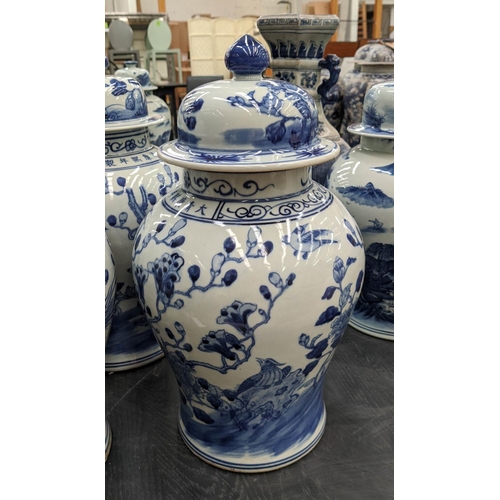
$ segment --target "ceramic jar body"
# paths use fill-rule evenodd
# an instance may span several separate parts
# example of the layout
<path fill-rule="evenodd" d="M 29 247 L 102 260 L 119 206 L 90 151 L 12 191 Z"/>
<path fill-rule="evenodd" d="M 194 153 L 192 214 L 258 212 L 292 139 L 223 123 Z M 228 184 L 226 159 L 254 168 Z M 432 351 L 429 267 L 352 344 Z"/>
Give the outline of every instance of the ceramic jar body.
<path fill-rule="evenodd" d="M 288 171 L 249 173 L 213 172 L 184 169 L 184 186 L 168 194 L 153 208 L 139 228 L 134 244 L 133 271 L 137 291 L 159 343 L 163 346 L 179 385 L 181 404 L 179 419 L 180 432 L 188 447 L 198 456 L 216 467 L 243 472 L 259 472 L 283 467 L 301 458 L 317 444 L 325 425 L 325 409 L 322 398 L 322 386 L 324 374 L 347 325 L 362 286 L 364 257 L 361 235 L 353 218 L 328 189 L 312 181 L 310 166 Z"/>
<path fill-rule="evenodd" d="M 138 227 L 148 212 L 161 197 L 176 186 L 182 173 L 182 168 L 167 165 L 157 157 L 157 148 L 149 143 L 149 133 L 147 127 L 137 129 L 106 133 L 105 144 L 106 153 L 105 166 L 105 229 L 115 261 L 115 268 L 117 285 L 115 309 L 110 332 L 106 347 L 106 371 L 116 371 L 139 367 L 164 356 L 150 329 L 138 303 L 131 272 L 131 260 L 134 237 Z"/>
<path fill-rule="evenodd" d="M 373 336 L 393 340 L 394 336 L 394 139 L 383 139 L 368 137 L 361 137 L 361 143 L 336 160 L 332 176 L 329 181 L 329 188 L 343 203 L 356 220 L 363 236 L 366 254 L 366 264 L 365 279 L 359 300 L 350 321 L 351 325 L 358 330 Z"/>
<path fill-rule="evenodd" d="M 150 143 L 158 147 L 159 146 L 169 141 L 171 133 L 171 112 L 166 102 L 159 97 L 153 94 L 153 91 L 145 91 L 148 110 L 149 113 L 157 113 L 164 116 L 165 120 L 159 124 L 148 126 Z"/>
<path fill-rule="evenodd" d="M 347 74 L 343 83 L 343 115 L 340 133 L 343 138 L 352 148 L 360 143 L 360 136 L 351 133 L 347 130 L 348 126 L 362 121 L 363 113 L 363 104 L 366 93 L 375 85 L 381 83 L 389 82 L 394 80 L 394 65 L 374 65 L 370 66 L 360 66 L 358 71 L 354 71 Z"/>

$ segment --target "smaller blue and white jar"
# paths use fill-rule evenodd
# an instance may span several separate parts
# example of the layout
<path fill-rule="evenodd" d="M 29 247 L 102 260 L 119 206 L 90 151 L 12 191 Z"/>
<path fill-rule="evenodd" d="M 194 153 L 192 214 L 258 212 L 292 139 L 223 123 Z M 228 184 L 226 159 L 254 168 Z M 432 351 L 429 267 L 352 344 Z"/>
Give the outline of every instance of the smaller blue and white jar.
<path fill-rule="evenodd" d="M 360 135 L 349 132 L 348 126 L 362 122 L 364 97 L 371 87 L 380 83 L 394 81 L 394 56 L 393 41 L 379 40 L 373 40 L 357 50 L 354 57 L 354 69 L 342 77 L 340 81 L 343 97 L 343 109 L 342 122 L 340 128 L 340 135 L 352 148 L 360 143 Z"/>
<path fill-rule="evenodd" d="M 163 353 L 153 334 L 137 298 L 132 275 L 132 259 L 133 241 L 139 225 L 160 198 L 178 186 L 183 174 L 183 168 L 168 165 L 157 157 L 158 148 L 150 143 L 148 127 L 165 121 L 163 115 L 149 112 L 146 102 L 145 91 L 136 79 L 130 77 L 108 76 L 105 81 L 105 230 L 115 259 L 116 285 L 115 308 L 106 348 L 106 371 L 122 371 L 142 366 L 163 358 Z"/>
<path fill-rule="evenodd" d="M 146 69 L 137 67 L 137 60 L 124 61 L 125 67 L 114 72 L 116 76 L 128 76 L 136 79 L 142 86 L 145 92 L 148 110 L 149 113 L 156 113 L 164 116 L 165 121 L 149 126 L 150 143 L 158 147 L 170 140 L 172 124 L 171 121 L 171 113 L 169 107 L 165 101 L 152 92 L 159 88 L 152 84 L 149 73 Z"/>
<path fill-rule="evenodd" d="M 365 96 L 362 122 L 349 127 L 349 132 L 360 136 L 360 144 L 338 158 L 334 164 L 328 187 L 342 202 L 355 219 L 362 233 L 366 253 L 365 278 L 359 299 L 350 320 L 350 326 L 369 335 L 390 340 L 394 340 L 394 81 L 374 85 Z"/>

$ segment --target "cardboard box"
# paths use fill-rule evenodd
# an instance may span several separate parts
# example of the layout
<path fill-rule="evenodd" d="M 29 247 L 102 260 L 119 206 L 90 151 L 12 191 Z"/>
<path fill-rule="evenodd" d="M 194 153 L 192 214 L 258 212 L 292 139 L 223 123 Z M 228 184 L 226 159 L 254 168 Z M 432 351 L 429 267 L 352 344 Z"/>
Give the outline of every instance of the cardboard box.
<path fill-rule="evenodd" d="M 310 2 L 306 4 L 306 8 L 307 14 L 318 15 L 330 15 L 330 2 Z"/>

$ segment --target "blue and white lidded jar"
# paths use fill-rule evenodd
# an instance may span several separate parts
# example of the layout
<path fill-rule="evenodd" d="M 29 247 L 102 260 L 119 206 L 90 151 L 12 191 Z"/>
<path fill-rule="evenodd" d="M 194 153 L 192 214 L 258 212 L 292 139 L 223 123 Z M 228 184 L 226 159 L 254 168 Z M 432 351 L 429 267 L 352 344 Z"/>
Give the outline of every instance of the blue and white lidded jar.
<path fill-rule="evenodd" d="M 146 97 L 148 112 L 152 114 L 157 113 L 164 116 L 164 121 L 153 125 L 149 126 L 150 143 L 156 146 L 158 146 L 170 140 L 172 124 L 171 123 L 171 114 L 170 109 L 165 101 L 152 92 L 159 88 L 152 84 L 149 73 L 146 69 L 138 68 L 136 60 L 124 61 L 125 67 L 115 71 L 115 76 L 126 77 L 131 77 L 136 79 L 143 87 Z"/>
<path fill-rule="evenodd" d="M 323 105 L 323 99 L 331 99 L 336 95 L 333 91 L 338 79 L 340 71 L 340 60 L 335 54 L 330 54 L 323 58 L 323 54 L 330 38 L 334 35 L 339 23 L 339 18 L 335 15 L 319 15 L 286 14 L 278 15 L 261 16 L 256 23 L 261 34 L 270 47 L 271 57 L 270 66 L 273 78 L 289 82 L 301 87 L 313 97 L 318 113 L 319 128 L 318 133 L 319 138 L 330 139 L 339 145 L 341 154 L 347 152 L 350 148 L 346 141 L 342 139 L 338 131 L 325 116 Z M 326 187 L 326 178 L 330 171 L 333 162 L 328 161 L 313 167 L 312 173 L 313 179 Z M 327 73 L 329 78 L 322 78 L 322 73 Z"/>
<path fill-rule="evenodd" d="M 363 121 L 348 128 L 349 132 L 360 135 L 360 144 L 335 161 L 333 173 L 330 179 L 329 188 L 344 204 L 356 220 L 361 230 L 366 250 L 366 265 L 365 278 L 360 297 L 350 321 L 352 327 L 369 335 L 390 340 L 394 340 L 394 82 L 376 84 L 368 91 L 364 99 Z"/>
<path fill-rule="evenodd" d="M 394 81 L 394 55 L 393 40 L 373 40 L 357 50 L 354 57 L 355 68 L 341 79 L 341 83 L 343 94 L 343 115 L 340 133 L 343 139 L 352 147 L 358 145 L 361 137 L 348 131 L 348 126 L 361 123 L 363 115 L 363 104 L 365 95 L 372 86 L 381 83 Z"/>
<path fill-rule="evenodd" d="M 107 342 L 111 326 L 112 319 L 114 311 L 116 287 L 115 265 L 113 256 L 106 233 L 105 234 L 105 342 Z M 108 421 L 106 418 L 105 435 L 105 460 L 107 460 L 111 448 L 112 436 L 112 432 Z"/>
<path fill-rule="evenodd" d="M 305 90 L 291 83 L 261 77 L 270 59 L 263 45 L 250 35 L 244 35 L 227 50 L 224 62 L 235 78 L 204 84 L 187 94 L 179 108 L 178 139 L 159 147 L 158 154 L 165 162 L 185 168 L 183 186 L 162 197 L 145 218 L 135 237 L 132 269 L 139 299 L 176 376 L 180 392 L 179 431 L 190 451 L 213 466 L 240 472 L 259 472 L 277 469 L 293 463 L 312 450 L 322 436 L 326 424 L 322 388 L 325 371 L 343 335 L 360 292 L 364 275 L 364 249 L 361 234 L 353 217 L 327 188 L 311 180 L 312 166 L 335 158 L 341 148 L 333 141 L 318 138 L 318 112 L 313 98 Z"/>
<path fill-rule="evenodd" d="M 144 365 L 164 356 L 149 326 L 138 301 L 132 277 L 132 257 L 133 241 L 138 227 L 148 212 L 162 196 L 178 185 L 183 169 L 166 164 L 158 158 L 157 147 L 150 144 L 148 126 L 163 122 L 164 118 L 161 114 L 148 113 L 144 91 L 138 81 L 129 77 L 106 76 L 105 81 L 105 228 L 114 258 L 117 285 L 115 311 L 106 347 L 106 371 L 125 370 Z"/>

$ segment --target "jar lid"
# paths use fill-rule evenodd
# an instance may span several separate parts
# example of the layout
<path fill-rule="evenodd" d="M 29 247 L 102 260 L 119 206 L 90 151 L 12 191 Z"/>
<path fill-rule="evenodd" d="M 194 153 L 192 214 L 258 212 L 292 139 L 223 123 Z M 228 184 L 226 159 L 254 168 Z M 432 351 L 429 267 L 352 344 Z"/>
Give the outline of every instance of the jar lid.
<path fill-rule="evenodd" d="M 114 74 L 117 76 L 126 76 L 134 78 L 141 84 L 145 91 L 152 91 L 158 89 L 158 86 L 152 85 L 149 72 L 145 69 L 137 67 L 138 62 L 134 60 L 127 60 L 129 61 L 124 61 L 125 67 L 120 69 L 117 69 Z"/>
<path fill-rule="evenodd" d="M 318 111 L 313 98 L 303 89 L 290 83 L 279 80 L 262 78 L 262 74 L 269 65 L 269 54 L 261 43 L 250 35 L 244 35 L 226 50 L 225 65 L 234 75 L 233 79 L 214 81 L 195 88 L 185 96 L 179 108 L 177 122 L 178 138 L 159 147 L 158 156 L 164 161 L 173 165 L 195 169 L 219 171 L 255 171 L 260 169 L 283 170 L 319 164 L 334 159 L 340 153 L 340 148 L 334 141 L 318 138 Z"/>
<path fill-rule="evenodd" d="M 351 133 L 363 136 L 392 139 L 394 138 L 394 81 L 375 84 L 369 89 L 365 95 L 363 105 L 362 123 L 348 126 L 347 130 Z"/>
<path fill-rule="evenodd" d="M 380 40 L 371 40 L 366 44 L 357 49 L 354 55 L 354 62 L 359 65 L 394 65 L 394 55 L 393 40 L 388 40 L 386 45 L 386 40 L 382 39 Z"/>
<path fill-rule="evenodd" d="M 105 132 L 129 130 L 150 126 L 160 123 L 165 120 L 165 117 L 159 113 L 149 113 L 144 89 L 136 79 L 130 77 L 110 76 L 105 76 Z"/>

